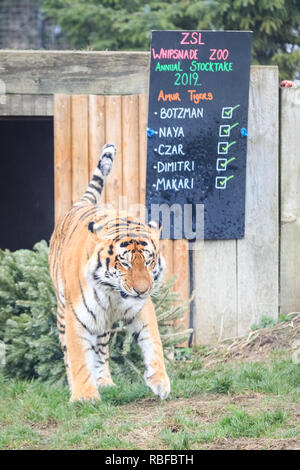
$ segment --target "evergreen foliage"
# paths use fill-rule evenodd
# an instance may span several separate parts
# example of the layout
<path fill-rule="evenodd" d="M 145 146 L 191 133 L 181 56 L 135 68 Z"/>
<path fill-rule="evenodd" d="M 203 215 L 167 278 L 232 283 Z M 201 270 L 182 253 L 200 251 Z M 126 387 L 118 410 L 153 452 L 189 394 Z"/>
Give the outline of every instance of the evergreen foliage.
<path fill-rule="evenodd" d="M 282 79 L 289 79 L 300 78 L 300 0 L 160 0 L 150 0 L 146 3 L 139 0 L 39 0 L 43 7 L 44 14 L 52 18 L 61 26 L 63 33 L 76 50 L 84 48 L 98 50 L 149 50 L 151 30 L 201 29 L 220 30 L 250 30 L 254 31 L 253 50 L 253 63 L 264 65 L 279 65 Z"/>
<path fill-rule="evenodd" d="M 19 250 L 14 252 L 0 250 L 0 340 L 5 341 L 6 359 L 5 372 L 10 376 L 22 379 L 27 378 L 33 378 L 58 384 L 65 382 L 65 370 L 61 348 L 59 342 L 56 324 L 56 302 L 48 267 L 48 246 L 44 240 L 35 245 L 33 250 Z M 180 300 L 177 294 L 172 290 L 174 279 L 161 285 L 153 295 L 154 303 L 156 307 L 161 335 L 166 354 L 170 354 L 170 348 L 187 338 L 192 330 L 180 332 L 169 323 L 173 319 L 181 317 L 186 307 Z M 111 345 L 111 363 L 113 372 L 132 376 L 141 373 L 142 367 L 141 354 L 137 346 L 120 322 L 113 330 Z"/>
<path fill-rule="evenodd" d="M 65 374 L 62 351 L 60 347 L 56 325 L 56 299 L 53 290 L 48 267 L 48 245 L 43 241 L 35 245 L 34 250 L 0 251 L 0 339 L 4 341 L 6 350 L 6 364 L 5 368 L 8 375 L 19 378 L 38 378 L 55 382 L 63 382 Z"/>
<path fill-rule="evenodd" d="M 300 78 L 300 0 L 211 0 L 203 1 L 191 1 L 187 11 L 191 15 L 200 18 L 201 28 L 223 30 L 253 30 L 252 60 L 254 64 L 267 65 L 279 65 L 281 79 L 289 79 Z"/>

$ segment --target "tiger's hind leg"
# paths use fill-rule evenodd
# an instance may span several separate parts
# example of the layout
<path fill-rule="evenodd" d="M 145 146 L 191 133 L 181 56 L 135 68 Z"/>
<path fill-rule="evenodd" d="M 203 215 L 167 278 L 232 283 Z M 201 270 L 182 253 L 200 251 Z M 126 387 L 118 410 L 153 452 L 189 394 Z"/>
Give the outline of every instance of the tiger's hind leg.
<path fill-rule="evenodd" d="M 65 329 L 65 325 L 64 308 L 59 298 L 57 300 L 57 325 L 61 347 L 63 352 L 65 368 L 66 368 L 67 379 L 70 387 L 70 389 L 72 385 L 71 382 L 71 377 L 69 364 L 67 352 L 66 340 Z"/>
<path fill-rule="evenodd" d="M 115 385 L 113 381 L 110 373 L 109 364 L 109 347 L 110 331 L 105 333 L 97 336 L 97 343 L 96 350 L 97 356 L 95 362 L 95 369 L 96 379 L 98 387 L 114 386 Z"/>
<path fill-rule="evenodd" d="M 67 352 L 67 348 L 65 338 L 65 334 L 59 334 L 60 343 L 62 348 L 64 358 L 64 362 L 67 376 L 68 383 L 70 388 L 72 387 L 71 378 L 70 367 Z"/>

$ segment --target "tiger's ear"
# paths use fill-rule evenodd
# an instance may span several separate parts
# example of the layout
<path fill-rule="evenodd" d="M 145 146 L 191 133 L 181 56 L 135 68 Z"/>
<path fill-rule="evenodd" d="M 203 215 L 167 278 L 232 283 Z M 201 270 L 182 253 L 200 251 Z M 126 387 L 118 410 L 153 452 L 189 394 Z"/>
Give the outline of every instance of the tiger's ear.
<path fill-rule="evenodd" d="M 162 232 L 162 225 L 160 221 L 155 221 L 153 220 L 149 222 L 148 225 L 151 229 L 151 231 L 155 234 L 158 239 L 160 238 L 161 230 Z"/>
<path fill-rule="evenodd" d="M 96 222 L 89 222 L 88 226 L 88 230 L 92 233 L 96 235 L 97 235 L 97 232 L 102 229 L 102 225 L 101 227 L 100 225 L 95 223 Z"/>

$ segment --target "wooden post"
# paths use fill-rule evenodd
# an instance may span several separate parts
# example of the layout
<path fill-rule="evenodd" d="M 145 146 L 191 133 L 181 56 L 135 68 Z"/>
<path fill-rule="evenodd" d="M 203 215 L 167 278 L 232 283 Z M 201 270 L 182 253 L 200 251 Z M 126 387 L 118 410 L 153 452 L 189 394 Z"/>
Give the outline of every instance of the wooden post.
<path fill-rule="evenodd" d="M 71 116 L 72 128 L 72 204 L 78 201 L 84 193 L 87 187 L 89 178 L 89 168 L 88 145 L 88 95 L 72 95 L 72 102 Z"/>
<path fill-rule="evenodd" d="M 281 222 L 280 267 L 280 312 L 287 313 L 300 310 L 300 271 L 299 264 L 300 242 L 300 189 L 299 185 L 300 165 L 300 151 L 299 140 L 300 118 L 300 87 L 296 88 L 287 88 L 281 89 Z"/>
<path fill-rule="evenodd" d="M 89 97 L 89 140 L 88 144 L 89 148 L 89 178 L 90 180 L 96 167 L 98 163 L 102 148 L 105 143 L 105 100 L 103 96 L 91 95 Z M 105 202 L 106 185 L 105 184 L 102 192 L 101 201 Z"/>
<path fill-rule="evenodd" d="M 264 315 L 276 320 L 278 316 L 279 294 L 278 287 L 279 265 L 279 208 L 278 201 L 279 197 L 278 180 L 279 140 L 278 129 L 279 85 L 278 68 L 261 66 L 252 71 L 250 85 L 249 120 L 249 132 L 247 166 L 246 204 L 246 229 L 245 238 L 237 242 L 237 331 L 238 335 L 246 334 L 253 323 L 258 323 Z"/>
<path fill-rule="evenodd" d="M 166 264 L 166 267 L 164 279 L 166 281 L 170 279 L 174 273 L 173 258 L 173 241 L 171 240 L 164 239 L 160 241 L 160 248 L 162 255 L 165 260 Z"/>
<path fill-rule="evenodd" d="M 139 100 L 137 95 L 130 96 L 122 96 L 122 140 L 123 162 L 123 195 L 126 200 L 127 209 L 131 215 L 138 216 L 139 214 L 137 207 L 133 210 L 132 206 L 135 206 L 139 204 L 140 195 L 139 186 Z"/>
<path fill-rule="evenodd" d="M 224 241 L 206 241 L 199 244 L 199 250 L 193 251 L 194 259 L 194 283 L 195 297 L 194 322 L 194 334 L 193 339 L 195 345 L 202 344 L 212 343 L 221 338 L 235 336 L 237 332 L 236 303 L 236 240 L 226 240 Z"/>
<path fill-rule="evenodd" d="M 174 287 L 174 290 L 180 294 L 184 302 L 189 298 L 190 292 L 190 283 L 189 262 L 189 258 L 188 241 L 184 239 L 179 240 L 175 240 L 173 243 L 173 270 L 177 277 Z M 189 328 L 190 317 L 189 313 L 190 309 L 187 305 L 184 315 L 180 320 L 176 320 L 175 323 L 176 326 L 183 330 Z M 187 340 L 186 342 L 181 344 L 181 346 L 186 347 L 188 344 Z"/>
<path fill-rule="evenodd" d="M 67 93 L 76 95 L 85 94 L 110 95 L 125 95 L 145 93 L 148 88 L 149 58 L 149 52 L 143 52 L 81 51 L 18 50 L 0 50 L 1 78 L 6 85 L 6 93 L 23 95 Z"/>
<path fill-rule="evenodd" d="M 113 143 L 117 146 L 117 151 L 109 178 L 106 187 L 106 203 L 111 204 L 114 208 L 119 209 L 119 198 L 121 198 L 123 189 L 122 188 L 122 126 L 121 122 L 122 116 L 122 105 L 121 96 L 107 96 L 105 99 L 105 137 L 106 143 Z"/>
<path fill-rule="evenodd" d="M 59 94 L 54 96 L 54 133 L 55 137 L 54 141 L 54 145 L 55 197 L 55 224 L 62 217 L 71 206 L 72 202 L 72 185 L 71 162 L 71 96 Z"/>
<path fill-rule="evenodd" d="M 147 152 L 147 134 L 146 134 L 148 115 L 148 95 L 144 94 L 139 95 L 139 191 L 140 195 L 139 199 L 141 206 L 145 206 L 146 182 L 146 174 Z M 143 222 L 145 219 L 145 210 L 140 210 L 140 217 Z"/>

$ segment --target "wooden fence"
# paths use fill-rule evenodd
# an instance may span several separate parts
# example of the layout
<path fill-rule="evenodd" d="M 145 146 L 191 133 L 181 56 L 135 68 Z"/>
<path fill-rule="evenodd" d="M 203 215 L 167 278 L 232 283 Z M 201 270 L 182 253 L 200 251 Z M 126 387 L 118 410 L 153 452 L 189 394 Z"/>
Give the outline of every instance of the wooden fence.
<path fill-rule="evenodd" d="M 280 301 L 279 303 L 281 312 L 286 313 L 294 311 L 300 311 L 300 197 L 300 150 L 299 141 L 300 119 L 300 87 L 296 88 L 286 89 L 281 89 L 281 140 L 281 159 L 280 172 L 281 176 L 280 193 L 280 206 L 281 222 L 280 245 Z"/>
<path fill-rule="evenodd" d="M 279 94 L 277 67 L 252 67 L 250 87 L 248 156 L 247 162 L 246 213 L 246 234 L 243 240 L 205 241 L 193 253 L 193 274 L 195 297 L 193 323 L 195 344 L 207 343 L 230 337 L 246 334 L 252 324 L 258 323 L 264 315 L 276 319 L 279 312 L 300 311 L 300 273 L 298 255 L 300 248 L 300 193 L 299 186 L 300 164 L 300 152 L 297 140 L 297 131 L 300 127 L 300 88 L 285 89 Z M 105 142 L 116 142 L 118 153 L 104 193 L 105 202 L 117 205 L 120 197 L 127 196 L 127 204 L 144 204 L 145 196 L 147 94 L 118 96 L 74 95 L 57 94 L 54 98 L 55 152 L 55 187 L 56 217 L 60 216 L 84 191 L 99 156 L 99 150 Z M 174 273 L 178 275 L 176 288 L 186 300 L 189 295 L 189 262 L 186 241 L 162 241 L 162 249 L 167 261 L 167 278 Z M 189 311 L 184 319 L 185 326 L 189 325 Z M 280 161 L 279 135 L 281 131 L 281 157 Z M 279 117 L 279 103 L 281 97 L 281 114 Z"/>

